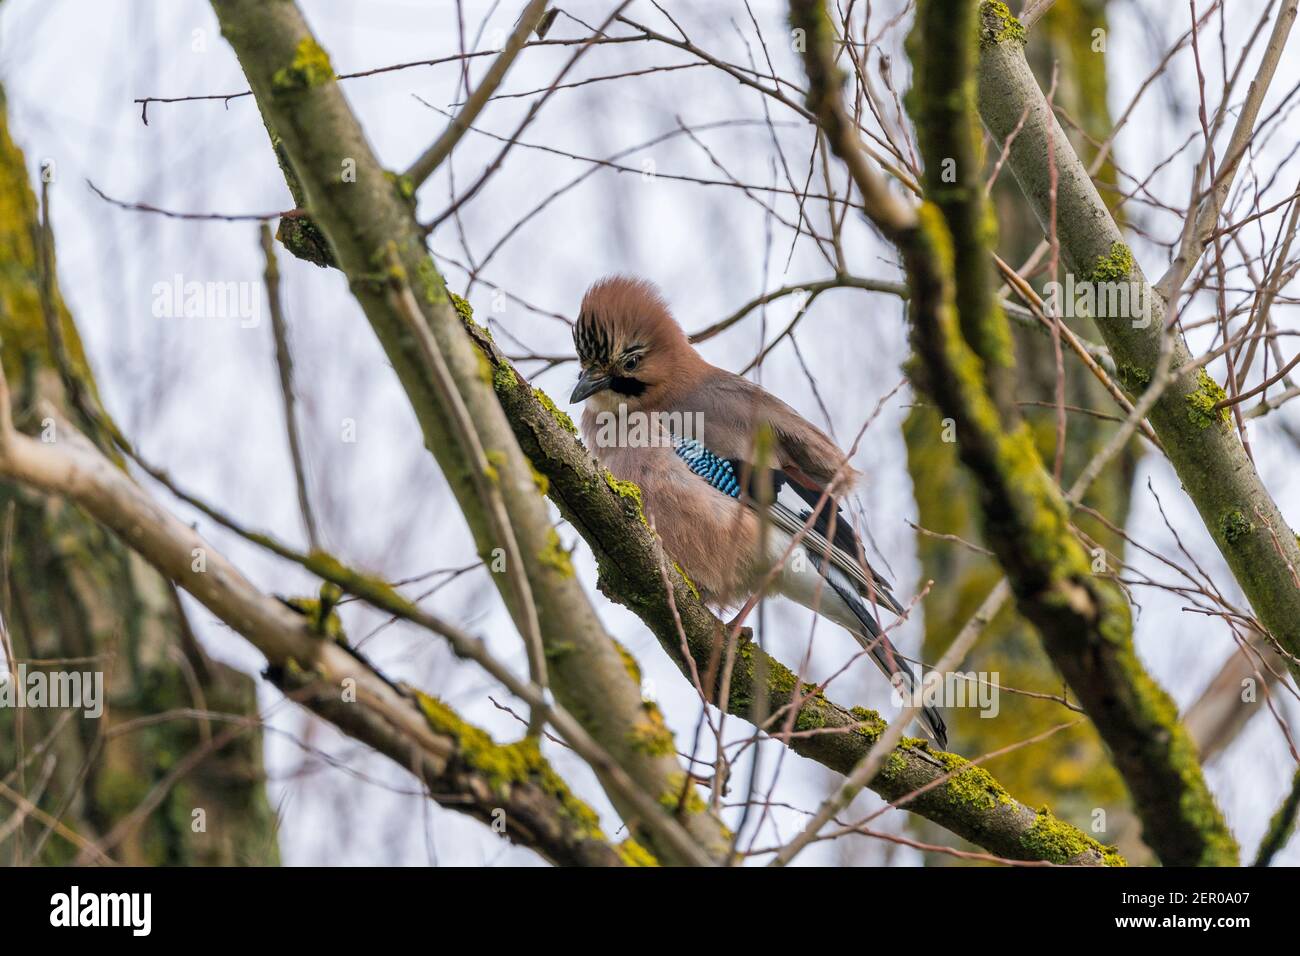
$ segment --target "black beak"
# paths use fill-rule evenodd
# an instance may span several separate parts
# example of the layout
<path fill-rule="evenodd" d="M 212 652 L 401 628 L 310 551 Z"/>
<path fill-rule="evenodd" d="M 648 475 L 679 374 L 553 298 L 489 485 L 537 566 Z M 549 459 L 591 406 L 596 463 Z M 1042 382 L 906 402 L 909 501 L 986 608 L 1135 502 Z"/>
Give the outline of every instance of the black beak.
<path fill-rule="evenodd" d="M 570 403 L 575 404 L 598 392 L 608 388 L 611 383 L 611 376 L 593 368 L 583 371 L 570 397 Z"/>

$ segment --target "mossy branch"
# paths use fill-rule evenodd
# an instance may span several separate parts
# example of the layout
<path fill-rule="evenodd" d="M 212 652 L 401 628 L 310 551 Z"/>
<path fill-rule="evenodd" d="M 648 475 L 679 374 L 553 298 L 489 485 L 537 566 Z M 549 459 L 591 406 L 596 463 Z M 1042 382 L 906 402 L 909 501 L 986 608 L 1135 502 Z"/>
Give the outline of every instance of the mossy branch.
<path fill-rule="evenodd" d="M 915 83 L 909 100 L 926 166 L 925 200 L 910 223 L 866 209 L 900 251 L 911 288 L 910 312 L 916 357 L 911 377 L 956 424 L 959 457 L 977 478 L 985 535 L 1011 583 L 1020 612 L 1037 627 L 1050 654 L 1087 709 L 1133 793 L 1148 841 L 1167 863 L 1235 863 L 1237 848 L 1204 782 L 1191 741 L 1179 723 L 1172 701 L 1143 670 L 1133 648 L 1128 605 L 1113 583 L 1092 575 L 1085 550 L 1072 532 L 1062 495 L 1042 466 L 1027 425 L 1020 421 L 1005 375 L 1011 363 L 1007 322 L 994 295 L 988 255 L 995 229 L 984 197 L 971 78 L 979 44 L 1017 45 L 1023 33 L 1008 27 L 1006 6 L 984 7 L 1004 19 L 977 24 L 975 3 L 952 4 L 921 0 L 909 45 Z M 810 83 L 809 98 L 835 150 L 855 171 L 861 163 L 855 135 L 845 135 L 839 92 L 825 85 L 835 55 L 823 0 L 791 0 L 792 20 L 810 33 L 805 55 Z"/>
<path fill-rule="evenodd" d="M 1128 317 L 1097 318 L 1097 324 L 1130 392 L 1139 393 L 1156 369 L 1167 319 L 1167 303 L 1150 283 L 1124 243 L 1118 225 L 1051 110 L 1027 62 L 1022 44 L 1013 37 L 1002 38 L 999 26 L 1009 15 L 1001 3 L 984 3 L 980 10 L 984 30 L 993 40 L 981 44 L 977 75 L 979 115 L 997 143 L 1013 137 L 1007 163 L 1045 232 L 1052 209 L 1052 186 L 1046 157 L 1050 148 L 1057 173 L 1055 205 L 1062 262 L 1078 279 L 1130 283 L 1137 301 L 1150 303 L 1150 316 L 1138 321 Z M 1149 420 L 1186 491 L 1263 626 L 1288 654 L 1291 671 L 1300 676 L 1300 591 L 1295 574 L 1300 567 L 1300 547 L 1231 425 L 1212 408 L 1223 393 L 1208 375 L 1176 375 L 1193 360 L 1182 335 L 1175 330 L 1170 368 L 1176 376 L 1150 410 Z M 1249 527 L 1223 517 L 1235 513 L 1248 516 Z"/>
<path fill-rule="evenodd" d="M 1262 867 L 1269 866 L 1275 855 L 1284 848 L 1294 832 L 1297 816 L 1300 811 L 1300 769 L 1295 774 L 1290 788 L 1282 803 L 1271 819 L 1267 830 L 1261 842 L 1254 865 Z"/>
<path fill-rule="evenodd" d="M 1092 574 L 1087 553 L 1070 526 L 1065 500 L 1043 466 L 1029 431 L 1004 385 L 1011 360 L 1007 324 L 993 293 L 987 253 L 993 239 L 992 213 L 984 197 L 972 76 L 980 47 L 991 43 L 1017 47 L 1020 34 L 1006 26 L 1006 8 L 984 3 L 982 21 L 975 3 L 951 4 L 919 0 L 916 24 L 908 42 L 915 78 L 909 101 L 926 167 L 926 195 L 918 228 L 901 249 L 914 286 L 929 285 L 912 314 L 917 379 L 956 423 L 959 456 L 978 479 L 985 536 L 1011 581 L 1019 610 L 1039 630 L 1047 650 L 1092 718 L 1133 796 L 1146 840 L 1166 864 L 1234 864 L 1238 849 L 1205 783 L 1192 741 L 1179 721 L 1174 703 L 1143 668 L 1133 647 L 1131 617 L 1124 595 L 1112 580 Z M 955 158 L 955 183 L 944 182 L 944 162 Z"/>
<path fill-rule="evenodd" d="M 574 425 L 541 390 L 530 387 L 495 345 L 489 334 L 464 313 L 466 327 L 490 364 L 494 388 L 521 445 L 546 484 L 548 496 L 591 547 L 598 561 L 601 591 L 639 615 L 683 674 L 706 674 L 725 637 L 724 625 L 703 603 L 689 581 L 665 557 L 641 510 L 639 489 L 634 484 L 614 480 L 577 439 Z M 931 751 L 923 741 L 909 741 L 895 750 L 869 786 L 887 800 L 900 800 L 928 787 L 902 806 L 995 854 L 1011 859 L 1094 865 L 1123 863 L 1113 851 L 1045 811 L 1036 811 L 1015 800 L 988 772 L 953 754 Z M 747 640 L 740 641 L 725 699 L 728 712 L 750 722 L 800 703 L 794 729 L 819 731 L 785 740 L 793 751 L 845 775 L 865 756 L 886 725 L 876 712 L 842 707 L 799 680 L 789 668 Z M 712 701 L 720 700 L 722 688 L 716 684 L 704 688 Z M 690 660 L 682 655 L 682 634 L 690 651 Z M 666 573 L 672 593 L 661 585 Z"/>
<path fill-rule="evenodd" d="M 558 700 L 652 799 L 671 789 L 682 773 L 675 754 L 649 753 L 637 746 L 634 730 L 642 718 L 640 690 L 629 678 L 614 646 L 568 564 L 555 556 L 555 532 L 531 471 L 492 392 L 483 358 L 472 348 L 414 217 L 413 183 L 382 168 L 336 82 L 327 56 L 316 42 L 295 2 L 262 3 L 255 0 L 212 0 L 224 36 L 231 44 L 301 196 L 300 202 L 325 237 L 334 263 L 343 271 L 407 395 L 429 450 L 436 457 L 485 560 L 504 542 L 480 489 L 481 470 L 472 447 L 458 435 L 456 406 L 463 405 L 492 473 L 520 552 L 547 654 L 553 655 L 547 673 Z M 729 848 L 724 827 L 711 812 L 683 812 L 680 822 L 709 857 L 720 860 Z M 528 629 L 526 609 L 504 574 L 492 576 L 521 632 Z M 695 862 L 676 847 L 657 843 L 651 848 L 666 862 Z M 395 286 L 410 286 L 416 310 L 394 308 Z M 625 820 L 638 815 L 615 789 L 606 790 Z M 455 396 L 443 387 L 448 376 Z M 566 646 L 577 653 L 558 654 Z"/>
<path fill-rule="evenodd" d="M 56 418 L 59 440 L 50 444 L 16 431 L 8 415 L 9 395 L 5 376 L 0 373 L 0 477 L 66 499 L 111 532 L 161 574 L 185 590 L 261 652 L 268 661 L 267 676 L 296 701 L 416 775 L 435 801 L 493 824 L 503 824 L 506 836 L 559 864 L 622 866 L 628 857 L 602 834 L 593 811 L 576 798 L 544 759 L 531 738 L 514 745 L 496 745 L 486 733 L 459 720 L 447 707 L 424 695 L 397 686 L 307 615 L 260 591 L 191 527 L 164 510 L 135 482 L 47 404 L 38 409 L 39 414 Z"/>

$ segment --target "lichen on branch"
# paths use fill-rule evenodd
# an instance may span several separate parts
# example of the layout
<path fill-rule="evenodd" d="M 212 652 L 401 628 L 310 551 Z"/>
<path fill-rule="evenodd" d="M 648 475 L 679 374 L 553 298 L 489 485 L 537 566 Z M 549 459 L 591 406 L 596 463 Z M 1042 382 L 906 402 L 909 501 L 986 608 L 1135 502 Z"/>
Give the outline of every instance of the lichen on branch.
<path fill-rule="evenodd" d="M 984 196 L 973 75 L 983 41 L 992 31 L 995 46 L 1016 46 L 1003 4 L 951 4 L 931 0 L 918 0 L 916 22 L 908 41 L 915 76 L 908 107 L 917 120 L 926 195 L 917 226 L 898 241 L 914 291 L 911 314 L 918 380 L 956 425 L 959 457 L 978 479 L 985 538 L 1008 576 L 1020 611 L 1039 630 L 1048 651 L 1102 735 L 1133 797 L 1145 838 L 1166 864 L 1234 865 L 1237 847 L 1205 782 L 1192 744 L 1171 700 L 1143 668 L 1133 647 L 1131 615 L 1126 599 L 1114 580 L 1092 573 L 1087 552 L 1071 527 L 1062 492 L 1046 471 L 1007 385 L 1007 323 L 993 292 L 990 252 L 995 239 L 991 210 Z M 1120 243 L 1095 261 L 1094 274 L 1126 277 L 1133 267 L 1129 251 Z M 955 158 L 955 183 L 948 181 L 945 164 Z"/>
<path fill-rule="evenodd" d="M 549 497 L 595 552 L 603 592 L 641 617 L 688 680 L 692 670 L 705 675 L 725 634 L 722 622 L 706 607 L 689 581 L 668 561 L 644 517 L 637 485 L 613 479 L 579 441 L 565 415 L 537 389 L 529 388 L 484 330 L 466 318 L 466 329 L 491 365 L 491 381 L 522 448 L 547 482 Z M 1054 816 L 1046 825 L 1038 812 L 1013 798 L 985 769 L 971 766 L 959 756 L 932 751 L 924 741 L 908 740 L 892 754 L 870 787 L 887 800 L 904 801 L 901 805 L 997 855 L 1011 859 L 1094 865 L 1123 863 L 1116 853 Z M 865 756 L 886 725 L 876 712 L 840 706 L 743 636 L 736 648 L 730 680 L 725 689 L 728 712 L 749 721 L 798 706 L 793 725 L 798 730 L 819 732 L 781 738 L 793 751 L 845 775 Z M 1050 843 L 1039 838 L 1048 826 L 1062 837 Z M 704 688 L 712 701 L 721 700 L 722 686 Z M 691 658 L 682 655 L 683 634 Z M 1063 846 L 1076 851 L 1063 857 Z"/>

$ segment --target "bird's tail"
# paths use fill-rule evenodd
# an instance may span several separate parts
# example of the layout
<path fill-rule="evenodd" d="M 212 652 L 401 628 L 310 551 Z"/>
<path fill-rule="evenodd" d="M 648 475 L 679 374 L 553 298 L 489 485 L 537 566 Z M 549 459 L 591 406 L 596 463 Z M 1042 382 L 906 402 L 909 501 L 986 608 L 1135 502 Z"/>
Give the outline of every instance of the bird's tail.
<path fill-rule="evenodd" d="M 885 635 L 881 631 L 872 613 L 855 592 L 828 578 L 828 583 L 851 610 L 862 626 L 862 631 L 854 633 L 892 684 L 902 682 L 901 690 L 910 698 L 917 686 L 916 675 L 909 662 L 904 659 Z M 916 718 L 927 736 L 934 740 L 940 750 L 947 750 L 947 728 L 938 709 L 930 705 L 923 705 Z"/>

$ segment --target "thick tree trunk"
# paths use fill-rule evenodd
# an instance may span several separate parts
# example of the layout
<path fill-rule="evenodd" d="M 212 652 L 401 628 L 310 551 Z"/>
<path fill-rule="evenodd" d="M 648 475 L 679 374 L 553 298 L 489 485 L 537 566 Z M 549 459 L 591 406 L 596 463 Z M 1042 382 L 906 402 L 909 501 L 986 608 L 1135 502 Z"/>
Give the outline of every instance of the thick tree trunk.
<path fill-rule="evenodd" d="M 106 855 L 119 862 L 137 865 L 277 864 L 276 824 L 265 794 L 261 734 L 253 682 L 249 677 L 208 658 L 191 633 L 172 585 L 76 508 L 0 480 L 0 534 L 4 542 L 0 603 L 17 670 L 103 672 L 104 714 L 95 720 L 80 710 L 0 707 L 0 863 L 64 863 L 77 856 L 80 841 L 107 842 Z M 94 389 L 75 326 L 51 278 L 43 296 L 40 217 L 22 152 L 10 138 L 5 113 L 0 108 L 0 349 L 19 427 L 34 434 L 43 431 L 41 404 L 46 402 L 90 435 L 99 433 L 70 401 L 48 331 L 46 310 L 56 318 L 69 364 L 88 388 Z M 195 717 L 188 709 L 230 716 L 220 720 Z"/>

